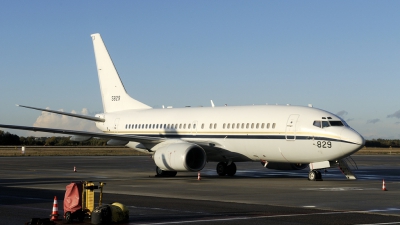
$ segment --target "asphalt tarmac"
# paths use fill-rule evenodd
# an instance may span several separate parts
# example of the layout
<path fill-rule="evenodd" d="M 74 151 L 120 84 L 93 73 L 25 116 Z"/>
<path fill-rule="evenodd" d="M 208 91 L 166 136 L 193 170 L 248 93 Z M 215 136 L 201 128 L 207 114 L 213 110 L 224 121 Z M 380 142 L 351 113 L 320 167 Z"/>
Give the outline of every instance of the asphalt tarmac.
<path fill-rule="evenodd" d="M 336 168 L 332 168 L 322 174 L 324 181 L 307 181 L 308 169 L 296 171 L 277 171 L 263 168 L 260 163 L 237 163 L 238 173 L 233 177 L 219 177 L 215 172 L 216 163 L 208 163 L 201 173 L 201 180 L 197 180 L 197 173 L 181 172 L 176 177 L 168 178 L 155 177 L 155 166 L 151 157 L 139 156 L 125 156 L 115 157 L 111 156 L 79 157 L 0 157 L 0 224 L 23 224 L 35 217 L 48 218 L 51 213 L 54 195 L 58 197 L 59 213 L 63 215 L 63 200 L 66 186 L 71 182 L 82 180 L 107 183 L 104 189 L 103 203 L 120 202 L 129 207 L 131 220 L 127 224 L 276 224 L 400 224 L 400 155 L 370 156 L 358 155 L 352 157 L 359 167 L 355 172 L 358 180 L 346 180 L 345 176 Z M 388 191 L 382 191 L 382 182 L 384 178 Z M 72 172 L 75 165 L 77 172 Z"/>

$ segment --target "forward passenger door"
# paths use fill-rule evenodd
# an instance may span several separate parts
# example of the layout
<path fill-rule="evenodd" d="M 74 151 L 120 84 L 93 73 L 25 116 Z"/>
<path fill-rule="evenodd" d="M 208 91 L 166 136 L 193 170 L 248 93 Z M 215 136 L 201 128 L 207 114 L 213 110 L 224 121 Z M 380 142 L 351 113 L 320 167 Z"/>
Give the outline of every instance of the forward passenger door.
<path fill-rule="evenodd" d="M 299 115 L 295 114 L 291 114 L 293 115 L 290 115 L 287 121 L 286 130 L 286 140 L 294 141 L 296 138 L 296 125 Z"/>

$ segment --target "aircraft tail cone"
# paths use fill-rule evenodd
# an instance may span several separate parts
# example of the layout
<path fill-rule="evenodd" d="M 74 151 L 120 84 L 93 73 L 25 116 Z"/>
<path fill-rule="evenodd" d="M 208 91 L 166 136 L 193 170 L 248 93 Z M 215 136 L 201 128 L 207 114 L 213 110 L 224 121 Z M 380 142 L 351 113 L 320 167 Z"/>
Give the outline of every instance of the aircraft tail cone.
<path fill-rule="evenodd" d="M 382 187 L 382 191 L 387 191 L 384 179 L 383 181 Z"/>
<path fill-rule="evenodd" d="M 201 180 L 201 176 L 199 171 L 198 174 L 197 180 Z"/>
<path fill-rule="evenodd" d="M 51 218 L 50 220 L 53 221 L 57 221 L 58 219 L 59 214 L 58 213 L 58 205 L 57 198 L 55 195 L 54 199 L 52 211 Z"/>

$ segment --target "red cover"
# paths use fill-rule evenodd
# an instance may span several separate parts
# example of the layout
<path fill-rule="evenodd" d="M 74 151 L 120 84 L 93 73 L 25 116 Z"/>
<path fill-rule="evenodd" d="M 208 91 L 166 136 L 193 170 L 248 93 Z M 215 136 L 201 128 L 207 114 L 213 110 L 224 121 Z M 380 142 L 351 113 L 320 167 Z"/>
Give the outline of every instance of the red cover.
<path fill-rule="evenodd" d="M 73 213 L 78 210 L 81 210 L 82 208 L 82 198 L 81 200 L 82 194 L 82 183 L 78 182 L 76 183 L 72 183 L 66 186 L 66 191 L 63 203 L 64 205 L 64 214 L 68 211 L 70 211 L 72 213 Z"/>

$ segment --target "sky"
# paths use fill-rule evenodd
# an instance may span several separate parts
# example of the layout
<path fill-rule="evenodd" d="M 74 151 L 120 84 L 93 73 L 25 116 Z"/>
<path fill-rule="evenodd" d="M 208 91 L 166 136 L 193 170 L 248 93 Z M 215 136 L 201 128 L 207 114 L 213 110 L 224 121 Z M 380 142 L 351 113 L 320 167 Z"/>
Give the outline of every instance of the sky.
<path fill-rule="evenodd" d="M 219 0 L 207 1 L 90 1 L 15 1 L 0 2 L 0 89 L 1 93 L 0 124 L 52 127 L 93 131 L 94 126 L 91 122 L 18 107 L 15 104 L 93 115 L 103 111 L 91 38 L 89 34 L 100 33 L 128 93 L 134 98 L 152 107 L 159 108 L 163 105 L 176 107 L 193 106 L 210 106 L 210 99 L 218 106 L 231 105 L 274 104 L 311 105 L 339 115 L 367 139 L 379 138 L 400 139 L 400 103 L 399 99 L 400 73 L 400 12 L 400 1 L 256 1 Z M 5 131 L 22 136 L 41 134 L 14 130 Z"/>

